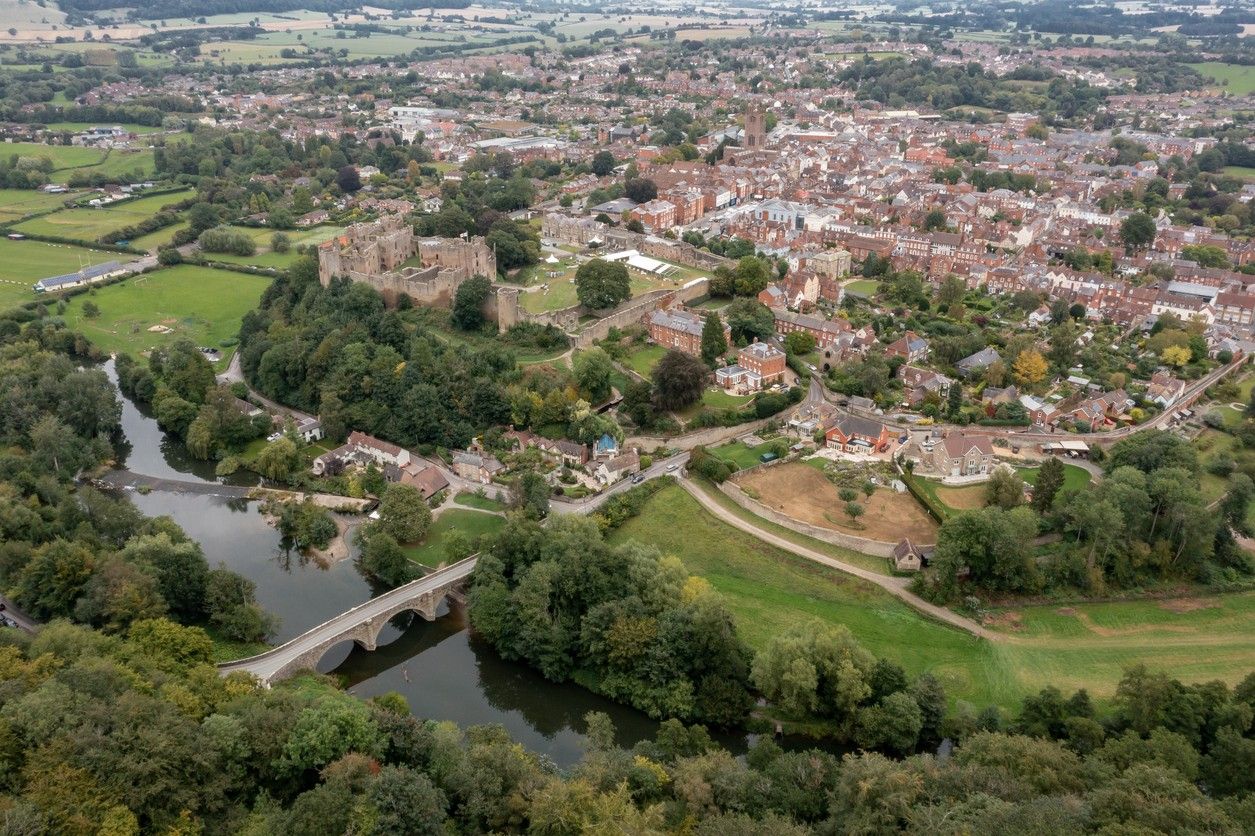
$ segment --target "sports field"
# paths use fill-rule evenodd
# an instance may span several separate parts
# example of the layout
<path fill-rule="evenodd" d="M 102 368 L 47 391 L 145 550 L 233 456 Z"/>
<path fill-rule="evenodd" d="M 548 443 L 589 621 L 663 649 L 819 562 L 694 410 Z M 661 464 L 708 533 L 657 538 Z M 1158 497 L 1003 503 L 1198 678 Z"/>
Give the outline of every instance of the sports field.
<path fill-rule="evenodd" d="M 77 271 L 83 267 L 114 260 L 124 263 L 132 258 L 122 254 L 67 245 L 28 241 L 14 241 L 0 237 L 0 309 L 5 309 L 22 302 L 41 298 L 32 289 L 32 284 L 40 279 Z"/>
<path fill-rule="evenodd" d="M 757 649 L 796 623 L 813 618 L 846 625 L 870 651 L 896 661 L 912 673 L 929 671 L 940 677 L 950 696 L 982 706 L 992 703 L 1015 709 L 1024 695 L 1051 684 L 1066 690 L 1083 686 L 1100 699 L 1109 698 L 1126 667 L 1141 662 L 1189 682 L 1221 679 L 1233 684 L 1255 668 L 1255 649 L 1248 638 L 1255 627 L 1255 593 L 1211 597 L 1205 600 L 1146 601 L 1023 608 L 997 614 L 994 627 L 1007 637 L 1000 642 L 985 641 L 931 620 L 877 587 L 753 539 L 712 517 L 679 487 L 668 487 L 651 498 L 640 516 L 630 520 L 610 536 L 614 543 L 633 538 L 680 557 L 690 571 L 706 578 L 725 596 L 743 638 Z"/>
<path fill-rule="evenodd" d="M 185 337 L 202 346 L 221 346 L 223 340 L 236 337 L 243 314 L 256 307 L 269 280 L 263 277 L 190 265 L 180 265 L 126 280 L 73 298 L 66 313 L 66 324 L 88 337 L 103 350 L 138 355 L 155 347 L 168 344 Z M 89 300 L 99 307 L 100 314 L 92 320 L 83 315 L 83 304 Z M 230 350 L 223 352 L 223 363 L 228 362 Z"/>
<path fill-rule="evenodd" d="M 102 207 L 70 208 L 20 223 L 14 229 L 21 233 L 57 236 L 82 241 L 93 242 L 148 219 L 159 212 L 162 207 L 180 202 L 186 197 L 187 192 L 154 195 Z"/>

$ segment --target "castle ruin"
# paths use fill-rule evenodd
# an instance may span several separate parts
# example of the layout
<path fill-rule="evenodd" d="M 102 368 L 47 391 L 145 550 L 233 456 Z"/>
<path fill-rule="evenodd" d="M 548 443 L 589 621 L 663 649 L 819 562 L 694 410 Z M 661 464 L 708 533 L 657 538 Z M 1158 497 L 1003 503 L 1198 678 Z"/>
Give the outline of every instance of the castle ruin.
<path fill-rule="evenodd" d="M 389 304 L 394 304 L 401 295 L 409 296 L 418 305 L 449 305 L 459 284 L 475 275 L 494 278 L 497 272 L 495 254 L 482 237 L 477 236 L 471 239 L 417 238 L 402 215 L 390 215 L 373 222 L 355 224 L 347 228 L 343 234 L 318 246 L 319 280 L 325 288 L 334 277 L 343 276 L 353 281 L 369 284 L 381 293 Z"/>

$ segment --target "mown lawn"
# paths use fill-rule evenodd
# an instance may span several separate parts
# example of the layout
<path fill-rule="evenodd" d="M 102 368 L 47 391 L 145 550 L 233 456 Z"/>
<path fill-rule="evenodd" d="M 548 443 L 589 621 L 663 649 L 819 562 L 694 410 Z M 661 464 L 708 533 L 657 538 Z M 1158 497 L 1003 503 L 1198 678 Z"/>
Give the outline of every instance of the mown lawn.
<path fill-rule="evenodd" d="M 139 276 L 71 299 L 65 318 L 69 327 L 82 333 L 103 350 L 138 355 L 155 347 L 169 344 L 186 337 L 201 346 L 221 346 L 223 340 L 236 337 L 243 315 L 256 307 L 269 280 L 263 277 L 190 265 L 180 265 Z M 100 314 L 91 320 L 83 315 L 83 305 L 88 299 L 98 306 Z M 231 350 L 224 350 L 221 363 L 229 362 Z M 160 325 L 169 332 L 149 330 Z"/>
<path fill-rule="evenodd" d="M 650 344 L 637 349 L 627 356 L 623 364 L 644 378 L 649 378 L 653 368 L 666 354 L 666 349 L 662 346 Z"/>
<path fill-rule="evenodd" d="M 1082 467 L 1064 463 L 1064 475 L 1063 490 L 1074 490 L 1082 488 L 1090 482 L 1092 474 Z M 1016 470 L 1026 483 L 1034 486 L 1040 467 L 1017 467 Z"/>
<path fill-rule="evenodd" d="M 689 406 L 675 412 L 677 416 L 687 422 L 694 418 L 705 409 L 738 409 L 754 401 L 754 395 L 740 396 L 730 394 L 716 386 L 707 386 L 700 400 Z"/>
<path fill-rule="evenodd" d="M 875 586 L 769 546 L 713 518 L 679 487 L 668 487 L 650 499 L 642 513 L 611 534 L 612 542 L 635 539 L 680 557 L 691 572 L 706 578 L 723 594 L 745 640 L 756 649 L 764 647 L 772 637 L 809 618 L 847 626 L 870 651 L 898 662 L 913 674 L 928 671 L 940 677 L 950 696 L 982 706 L 993 703 L 1015 710 L 1024 696 L 1052 684 L 1067 691 L 1083 686 L 1099 699 L 1108 699 L 1127 666 L 1144 663 L 1186 681 L 1224 680 L 1234 684 L 1255 667 L 1255 649 L 1248 640 L 1255 623 L 1255 593 L 1220 596 L 1197 602 L 1142 601 L 1080 605 L 1075 607 L 1037 606 L 1000 614 L 1006 639 L 999 642 L 981 640 L 928 619 Z"/>
<path fill-rule="evenodd" d="M 454 500 L 456 504 L 488 511 L 502 511 L 506 508 L 503 503 L 495 499 L 469 492 L 464 491 L 455 495 Z"/>
<path fill-rule="evenodd" d="M 760 457 L 763 453 L 770 452 L 776 442 L 770 441 L 750 448 L 739 440 L 711 448 L 710 452 L 720 458 L 734 463 L 742 470 L 762 463 Z"/>
<path fill-rule="evenodd" d="M 403 547 L 406 554 L 411 560 L 425 566 L 434 568 L 446 561 L 444 550 L 444 542 L 448 532 L 459 530 L 472 540 L 480 535 L 495 533 L 506 523 L 504 517 L 472 510 L 449 509 L 443 512 L 433 522 L 424 541 L 420 544 Z"/>
<path fill-rule="evenodd" d="M 872 297 L 877 291 L 879 287 L 879 281 L 870 279 L 861 279 L 853 282 L 845 286 L 845 291 L 854 295 L 866 298 Z"/>

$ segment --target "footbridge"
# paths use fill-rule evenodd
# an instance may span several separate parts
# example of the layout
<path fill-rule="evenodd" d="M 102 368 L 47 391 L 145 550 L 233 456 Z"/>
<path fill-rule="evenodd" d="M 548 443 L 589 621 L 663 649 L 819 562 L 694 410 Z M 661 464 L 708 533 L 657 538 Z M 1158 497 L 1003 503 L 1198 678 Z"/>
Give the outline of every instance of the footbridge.
<path fill-rule="evenodd" d="M 448 596 L 460 600 L 466 580 L 475 568 L 478 556 L 472 556 L 385 593 L 334 617 L 284 644 L 257 655 L 219 665 L 218 670 L 223 675 L 238 671 L 248 672 L 266 684 L 283 679 L 301 670 L 314 668 L 326 652 L 339 643 L 350 640 L 367 650 L 375 651 L 379 635 L 390 619 L 403 612 L 411 611 L 429 621 L 435 620 L 439 606 Z"/>

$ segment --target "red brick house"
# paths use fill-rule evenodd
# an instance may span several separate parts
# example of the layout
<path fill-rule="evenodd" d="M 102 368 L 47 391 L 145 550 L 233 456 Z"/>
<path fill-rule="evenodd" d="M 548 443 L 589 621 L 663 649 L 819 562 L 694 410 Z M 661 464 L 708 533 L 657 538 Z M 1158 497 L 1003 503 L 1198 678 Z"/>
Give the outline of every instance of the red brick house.
<path fill-rule="evenodd" d="M 846 452 L 868 454 L 886 451 L 893 437 L 888 427 L 874 420 L 852 415 L 840 417 L 833 426 L 827 430 L 825 436 L 828 447 L 842 450 Z"/>

